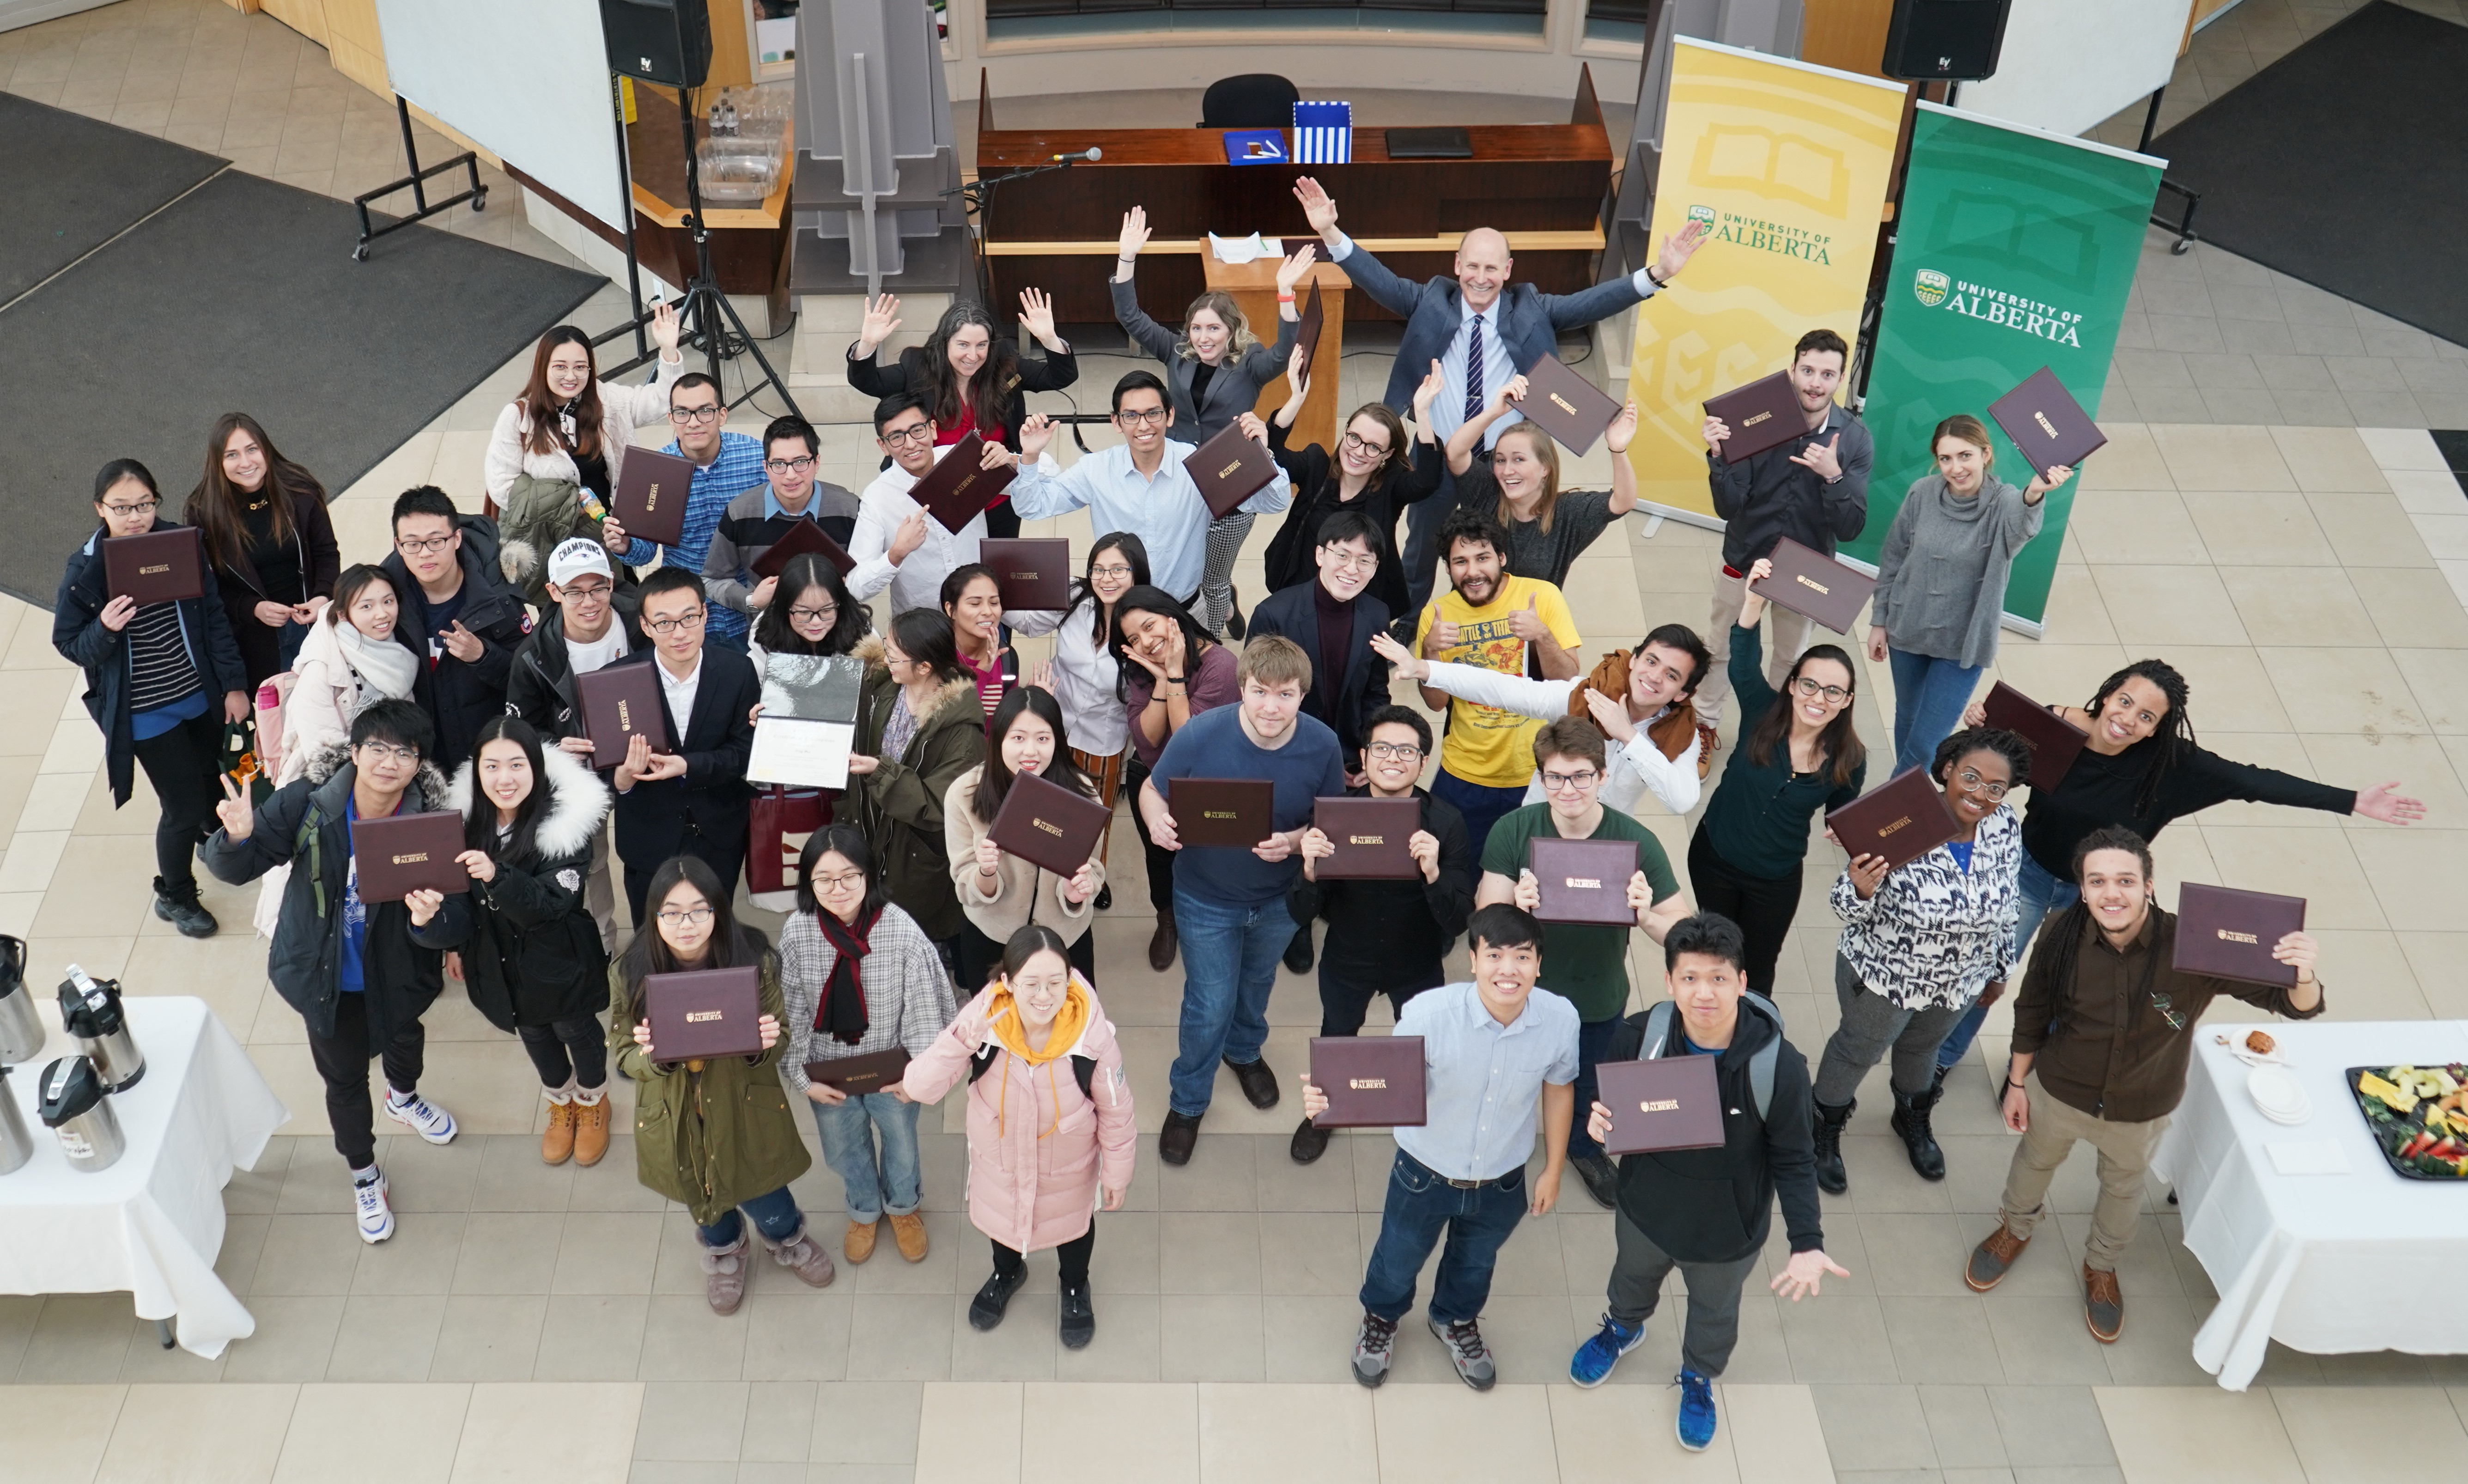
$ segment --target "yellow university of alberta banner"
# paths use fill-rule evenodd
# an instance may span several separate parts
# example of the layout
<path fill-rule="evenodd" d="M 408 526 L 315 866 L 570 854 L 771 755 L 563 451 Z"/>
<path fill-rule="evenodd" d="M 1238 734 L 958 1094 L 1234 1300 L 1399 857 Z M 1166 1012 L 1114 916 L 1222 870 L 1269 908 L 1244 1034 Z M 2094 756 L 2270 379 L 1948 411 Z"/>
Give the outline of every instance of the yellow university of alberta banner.
<path fill-rule="evenodd" d="M 1711 518 L 1702 428 L 1704 400 L 1787 368 L 1794 344 L 1809 329 L 1826 326 L 1853 343 L 1867 285 L 1905 100 L 1904 85 L 1680 36 L 1675 40 L 1651 233 L 1655 247 L 1695 219 L 1711 232 L 1681 276 L 1639 307 L 1630 377 L 1643 424 L 1630 451 L 1644 501 L 1690 517 Z"/>

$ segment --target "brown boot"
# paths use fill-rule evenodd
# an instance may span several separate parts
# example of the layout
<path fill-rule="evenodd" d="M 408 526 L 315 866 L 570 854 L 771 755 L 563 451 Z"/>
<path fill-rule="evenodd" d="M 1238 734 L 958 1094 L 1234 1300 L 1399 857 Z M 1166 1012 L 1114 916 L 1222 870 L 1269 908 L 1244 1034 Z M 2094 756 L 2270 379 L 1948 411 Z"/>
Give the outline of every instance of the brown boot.
<path fill-rule="evenodd" d="M 573 1159 L 579 1167 L 593 1167 L 605 1157 L 609 1144 L 610 1113 L 604 1088 L 602 1095 L 590 1102 L 583 1102 L 579 1095 L 574 1107 Z"/>
<path fill-rule="evenodd" d="M 2116 1274 L 2112 1270 L 2092 1269 L 2086 1265 L 2083 1270 L 2087 1326 L 2094 1338 L 2105 1344 L 2114 1344 L 2120 1336 L 2123 1321 L 2123 1300 Z"/>
<path fill-rule="evenodd" d="M 742 1228 L 740 1236 L 729 1245 L 718 1248 L 703 1246 L 699 1253 L 700 1264 L 707 1276 L 707 1299 L 714 1313 L 724 1316 L 734 1313 L 742 1303 L 747 1279 L 746 1261 L 748 1239 Z"/>
<path fill-rule="evenodd" d="M 879 1234 L 879 1222 L 862 1222 L 853 1220 L 848 1224 L 843 1243 L 844 1254 L 848 1262 L 853 1265 L 866 1263 L 875 1249 Z"/>
<path fill-rule="evenodd" d="M 1987 1292 L 1999 1284 L 2030 1242 L 2029 1237 L 2016 1237 L 2001 1221 L 1999 1228 L 1976 1247 L 1968 1260 L 1964 1279 L 1967 1287 L 1976 1292 Z"/>
<path fill-rule="evenodd" d="M 1700 749 L 1698 761 L 1698 770 L 1701 780 L 1710 775 L 1714 754 L 1721 747 L 1718 733 L 1714 725 L 1701 721 L 1697 728 Z"/>
<path fill-rule="evenodd" d="M 812 1241 L 809 1224 L 801 1221 L 798 1232 L 786 1242 L 774 1244 L 766 1240 L 776 1261 L 808 1286 L 821 1288 L 833 1283 L 836 1275 L 834 1264 L 820 1244 Z"/>
<path fill-rule="evenodd" d="M 564 1101 L 552 1100 L 549 1105 L 549 1121 L 541 1140 L 541 1156 L 545 1164 L 553 1166 L 565 1164 L 574 1153 L 577 1139 L 576 1107 L 570 1096 Z"/>
<path fill-rule="evenodd" d="M 904 1261 L 914 1264 L 924 1260 L 928 1250 L 927 1229 L 921 1214 L 912 1213 L 905 1215 L 893 1215 L 889 1218 L 898 1249 Z"/>
<path fill-rule="evenodd" d="M 1171 968 L 1177 956 L 1178 946 L 1178 933 L 1171 914 L 1161 914 L 1148 947 L 1148 961 L 1154 970 L 1162 973 Z"/>

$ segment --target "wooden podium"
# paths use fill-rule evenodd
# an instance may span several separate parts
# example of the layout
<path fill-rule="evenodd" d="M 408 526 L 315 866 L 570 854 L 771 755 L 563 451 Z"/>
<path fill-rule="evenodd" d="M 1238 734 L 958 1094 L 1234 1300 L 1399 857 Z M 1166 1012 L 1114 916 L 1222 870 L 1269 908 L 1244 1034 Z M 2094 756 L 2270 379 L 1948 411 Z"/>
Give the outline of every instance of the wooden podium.
<path fill-rule="evenodd" d="M 1323 321 L 1314 356 L 1309 396 L 1288 434 L 1289 446 L 1297 450 L 1315 442 L 1336 454 L 1345 296 L 1351 283 L 1340 267 L 1324 260 L 1314 262 L 1310 275 L 1297 285 L 1298 312 L 1316 285 L 1322 296 Z M 1244 264 L 1226 264 L 1205 251 L 1201 255 L 1206 287 L 1231 294 L 1254 334 L 1272 346 L 1279 331 L 1275 279 L 1282 259 L 1268 256 Z M 1290 388 L 1283 375 L 1264 387 L 1254 411 L 1265 421 L 1285 405 Z M 1299 244 L 1298 240 L 1285 242 L 1289 250 Z"/>

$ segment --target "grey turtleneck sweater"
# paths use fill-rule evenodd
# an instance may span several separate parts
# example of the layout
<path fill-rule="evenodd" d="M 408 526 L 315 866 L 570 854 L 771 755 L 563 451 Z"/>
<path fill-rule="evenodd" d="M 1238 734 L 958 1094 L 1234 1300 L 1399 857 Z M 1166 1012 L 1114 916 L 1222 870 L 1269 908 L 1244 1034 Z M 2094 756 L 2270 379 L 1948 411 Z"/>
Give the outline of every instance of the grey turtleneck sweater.
<path fill-rule="evenodd" d="M 1911 486 L 1888 532 L 1881 556 L 1871 623 L 1886 631 L 1889 646 L 1906 652 L 1951 660 L 1967 667 L 1984 667 L 1995 658 L 2003 599 L 2014 556 L 2041 530 L 2045 503 L 2025 504 L 2022 491 L 1987 475 L 1976 496 L 1955 497 L 1940 474 L 1931 473 Z"/>

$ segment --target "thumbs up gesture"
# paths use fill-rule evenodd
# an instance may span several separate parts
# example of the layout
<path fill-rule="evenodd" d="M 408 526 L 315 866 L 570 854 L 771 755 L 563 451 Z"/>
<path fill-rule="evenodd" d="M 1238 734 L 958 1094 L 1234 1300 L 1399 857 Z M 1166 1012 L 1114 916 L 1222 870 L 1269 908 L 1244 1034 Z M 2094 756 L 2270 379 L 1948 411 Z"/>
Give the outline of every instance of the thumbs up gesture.
<path fill-rule="evenodd" d="M 1521 641 L 1532 643 L 1550 636 L 1548 627 L 1541 618 L 1536 605 L 1538 595 L 1530 595 L 1524 607 L 1513 611 L 1509 616 L 1509 625 L 1512 633 Z"/>

